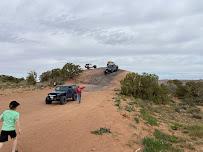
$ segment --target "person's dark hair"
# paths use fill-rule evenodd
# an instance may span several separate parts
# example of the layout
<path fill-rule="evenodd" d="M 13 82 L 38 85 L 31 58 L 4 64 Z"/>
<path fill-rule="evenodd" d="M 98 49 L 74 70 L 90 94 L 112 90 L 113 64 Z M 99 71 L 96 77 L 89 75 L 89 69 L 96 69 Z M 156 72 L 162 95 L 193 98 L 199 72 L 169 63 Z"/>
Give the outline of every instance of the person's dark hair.
<path fill-rule="evenodd" d="M 9 108 L 13 110 L 17 108 L 17 107 L 21 104 L 16 101 L 11 101 L 9 105 Z"/>

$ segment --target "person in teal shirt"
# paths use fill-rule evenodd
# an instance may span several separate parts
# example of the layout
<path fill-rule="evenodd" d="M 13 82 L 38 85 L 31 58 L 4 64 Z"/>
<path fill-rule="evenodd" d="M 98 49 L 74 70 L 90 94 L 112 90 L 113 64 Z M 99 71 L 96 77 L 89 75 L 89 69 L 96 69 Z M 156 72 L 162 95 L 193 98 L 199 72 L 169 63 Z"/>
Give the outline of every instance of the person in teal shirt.
<path fill-rule="evenodd" d="M 16 101 L 11 101 L 9 105 L 9 110 L 5 110 L 0 116 L 0 119 L 3 123 L 1 131 L 0 140 L 0 150 L 3 146 L 3 143 L 7 142 L 8 140 L 9 135 L 10 137 L 13 141 L 12 152 L 17 152 L 17 142 L 16 125 L 17 125 L 19 135 L 21 132 L 19 118 L 20 113 L 16 111 L 17 108 L 20 104 Z"/>

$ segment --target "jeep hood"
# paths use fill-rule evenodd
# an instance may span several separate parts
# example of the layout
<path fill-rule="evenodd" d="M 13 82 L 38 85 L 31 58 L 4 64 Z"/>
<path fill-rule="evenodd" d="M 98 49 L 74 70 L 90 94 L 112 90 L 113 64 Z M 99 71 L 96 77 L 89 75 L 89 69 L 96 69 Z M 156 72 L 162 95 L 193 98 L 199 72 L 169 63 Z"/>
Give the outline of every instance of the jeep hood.
<path fill-rule="evenodd" d="M 66 92 L 64 91 L 54 91 L 50 93 L 48 94 L 64 94 Z"/>

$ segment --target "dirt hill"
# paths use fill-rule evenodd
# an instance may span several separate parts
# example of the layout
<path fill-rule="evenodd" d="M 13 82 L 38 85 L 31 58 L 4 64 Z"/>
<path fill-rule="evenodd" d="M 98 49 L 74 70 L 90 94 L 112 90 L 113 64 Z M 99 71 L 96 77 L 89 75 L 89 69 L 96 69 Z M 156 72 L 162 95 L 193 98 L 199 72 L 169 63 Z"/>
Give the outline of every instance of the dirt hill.
<path fill-rule="evenodd" d="M 123 77 L 124 77 L 127 72 L 128 71 L 120 70 L 117 72 L 111 74 L 105 75 L 104 74 L 104 68 L 97 68 L 99 69 L 89 70 L 85 70 L 82 75 L 81 75 L 76 79 L 76 83 L 83 84 L 89 89 L 86 90 L 90 90 L 92 91 L 97 90 L 101 90 L 111 86 L 111 87 L 115 86 L 116 88 L 115 84 L 112 85 L 111 83 L 114 81 L 115 82 L 113 83 L 118 82 L 118 84 Z"/>
<path fill-rule="evenodd" d="M 132 129 L 126 121 L 117 111 L 113 102 L 114 92 L 113 90 L 119 86 L 119 81 L 124 77 L 127 72 L 120 70 L 119 72 L 106 76 L 103 73 L 103 69 L 98 69 L 92 70 L 85 71 L 77 80 L 78 83 L 87 86 L 82 95 L 82 101 L 81 105 L 76 102 L 69 102 L 65 105 L 54 104 L 50 105 L 46 105 L 44 101 L 46 94 L 53 89 L 47 88 L 40 90 L 28 90 L 18 89 L 10 93 L 11 90 L 7 90 L 1 93 L 0 98 L 0 112 L 7 108 L 8 103 L 12 100 L 20 101 L 21 105 L 19 109 L 21 115 L 22 133 L 19 137 L 19 150 L 25 152 L 88 152 L 92 151 L 103 152 L 130 152 L 132 151 L 127 144 L 129 137 L 132 133 Z M 111 128 L 112 134 L 101 136 L 96 136 L 90 132 L 96 130 L 102 127 Z M 8 152 L 10 143 L 10 142 L 4 146 L 2 152 Z"/>

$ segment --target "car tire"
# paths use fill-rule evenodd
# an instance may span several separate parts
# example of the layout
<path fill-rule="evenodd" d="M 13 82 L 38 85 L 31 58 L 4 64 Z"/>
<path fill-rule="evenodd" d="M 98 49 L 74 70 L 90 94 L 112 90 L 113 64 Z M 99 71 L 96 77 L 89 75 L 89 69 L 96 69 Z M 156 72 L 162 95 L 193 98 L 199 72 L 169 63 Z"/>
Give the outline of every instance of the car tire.
<path fill-rule="evenodd" d="M 52 100 L 48 97 L 46 97 L 45 103 L 47 104 L 51 104 L 52 102 Z"/>
<path fill-rule="evenodd" d="M 66 97 L 64 96 L 63 95 L 60 99 L 60 104 L 63 105 L 66 103 Z"/>
<path fill-rule="evenodd" d="M 77 94 L 74 94 L 72 98 L 72 101 L 76 101 L 77 99 Z"/>

